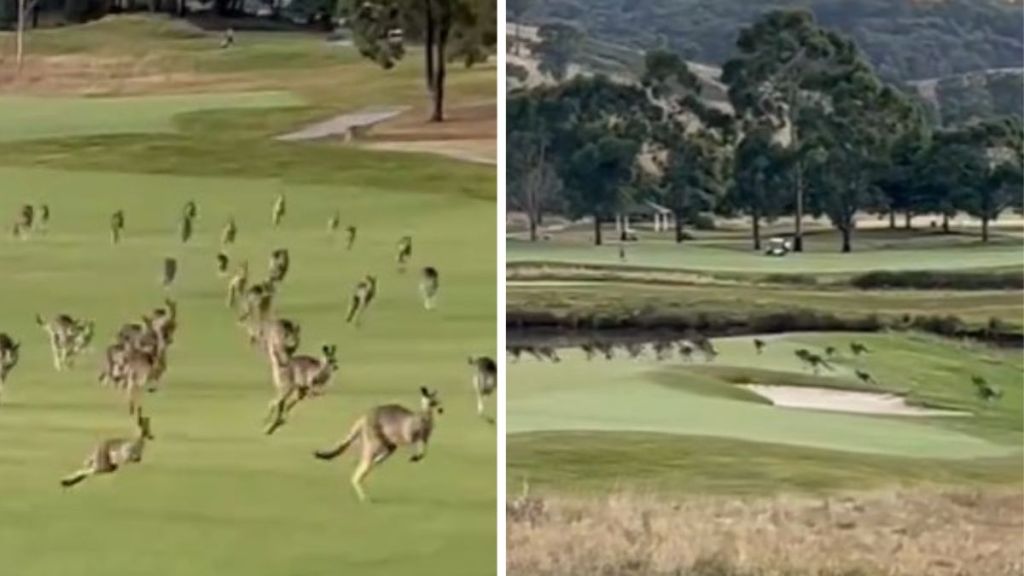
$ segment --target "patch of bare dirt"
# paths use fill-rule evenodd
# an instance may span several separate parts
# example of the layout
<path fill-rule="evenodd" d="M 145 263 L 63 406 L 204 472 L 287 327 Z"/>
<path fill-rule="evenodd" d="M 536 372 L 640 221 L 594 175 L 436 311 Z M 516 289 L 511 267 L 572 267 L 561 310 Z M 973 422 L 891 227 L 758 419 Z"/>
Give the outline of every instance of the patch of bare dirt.
<path fill-rule="evenodd" d="M 432 153 L 473 162 L 496 164 L 497 150 L 497 135 L 496 104 L 491 102 L 451 106 L 446 112 L 445 122 L 428 122 L 428 110 L 424 107 L 411 109 L 374 127 L 363 142 L 367 148 L 385 150 Z"/>
<path fill-rule="evenodd" d="M 697 497 L 676 500 L 635 494 L 619 494 L 606 497 L 563 498 L 511 497 L 507 512 L 507 567 L 511 576 L 570 576 L 600 574 L 627 576 L 670 574 L 685 576 L 805 576 L 873 575 L 896 576 L 1018 576 L 1024 572 L 1024 495 L 1019 488 L 991 488 L 980 490 L 919 489 L 821 497 L 786 496 L 751 499 Z"/>

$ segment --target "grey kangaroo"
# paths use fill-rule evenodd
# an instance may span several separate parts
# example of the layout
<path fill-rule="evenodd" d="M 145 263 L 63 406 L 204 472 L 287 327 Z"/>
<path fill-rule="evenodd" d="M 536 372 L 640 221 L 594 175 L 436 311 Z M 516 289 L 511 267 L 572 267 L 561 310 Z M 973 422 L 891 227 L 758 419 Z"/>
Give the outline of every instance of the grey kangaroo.
<path fill-rule="evenodd" d="M 61 485 L 65 487 L 73 486 L 96 474 L 106 474 L 116 472 L 121 466 L 142 461 L 143 453 L 147 440 L 155 439 L 151 431 L 150 419 L 142 414 L 140 410 L 136 418 L 137 434 L 134 438 L 116 438 L 104 440 L 97 445 L 85 462 L 83 468 L 67 476 L 61 480 Z"/>
<path fill-rule="evenodd" d="M 320 395 L 331 379 L 338 366 L 336 356 L 336 345 L 323 345 L 320 358 L 304 355 L 288 356 L 268 345 L 268 353 L 270 357 L 276 394 L 268 408 L 268 419 L 272 418 L 266 429 L 266 434 L 270 435 L 285 423 L 285 418 L 296 405 L 308 396 Z"/>
<path fill-rule="evenodd" d="M 49 336 L 55 369 L 61 371 L 71 367 L 74 358 L 91 343 L 94 331 L 94 323 L 90 321 L 79 321 L 66 314 L 59 314 L 49 321 L 44 321 L 42 317 L 37 314 L 36 321 Z"/>
<path fill-rule="evenodd" d="M 352 486 L 361 501 L 368 500 L 361 484 L 372 468 L 382 463 L 394 453 L 399 446 L 414 445 L 415 450 L 410 460 L 416 463 L 424 458 L 434 425 L 434 415 L 444 413 L 437 392 L 420 387 L 421 405 L 420 410 L 414 411 L 397 404 L 391 404 L 376 406 L 363 415 L 354 423 L 346 437 L 334 448 L 314 452 L 317 458 L 330 461 L 340 455 L 358 439 L 361 443 L 361 453 L 358 465 L 351 479 Z"/>
<path fill-rule="evenodd" d="M 428 266 L 423 269 L 420 284 L 420 293 L 423 300 L 424 308 L 430 310 L 435 307 L 437 293 L 439 289 L 439 275 L 436 268 Z"/>
<path fill-rule="evenodd" d="M 480 357 L 470 357 L 468 360 L 469 365 L 473 367 L 472 385 L 477 398 L 477 414 L 492 422 L 494 420 L 484 415 L 484 398 L 493 394 L 497 387 L 497 366 L 495 360 L 486 356 Z"/>
<path fill-rule="evenodd" d="M 356 326 L 359 326 L 361 318 L 375 297 L 377 288 L 376 276 L 368 275 L 358 283 L 352 296 L 349 309 L 346 318 L 347 323 L 355 322 Z"/>
<path fill-rule="evenodd" d="M 3 386 L 9 374 L 18 363 L 20 358 L 20 343 L 16 341 L 6 333 L 0 332 L 0 396 L 3 391 Z"/>

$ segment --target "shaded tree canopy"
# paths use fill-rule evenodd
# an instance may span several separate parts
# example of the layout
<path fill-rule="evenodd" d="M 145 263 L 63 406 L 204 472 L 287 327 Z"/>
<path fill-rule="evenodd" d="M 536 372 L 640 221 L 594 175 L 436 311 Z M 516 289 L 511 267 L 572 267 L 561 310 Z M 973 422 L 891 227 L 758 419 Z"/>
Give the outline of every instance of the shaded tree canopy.
<path fill-rule="evenodd" d="M 434 103 L 431 120 L 443 121 L 444 92 L 446 85 L 446 66 L 449 61 L 462 60 L 467 66 L 483 60 L 496 43 L 496 10 L 494 0 L 379 0 L 375 2 L 360 0 L 346 0 L 346 11 L 356 46 L 363 56 L 376 62 L 385 68 L 391 68 L 404 57 L 406 39 L 421 42 L 424 48 L 426 88 Z"/>

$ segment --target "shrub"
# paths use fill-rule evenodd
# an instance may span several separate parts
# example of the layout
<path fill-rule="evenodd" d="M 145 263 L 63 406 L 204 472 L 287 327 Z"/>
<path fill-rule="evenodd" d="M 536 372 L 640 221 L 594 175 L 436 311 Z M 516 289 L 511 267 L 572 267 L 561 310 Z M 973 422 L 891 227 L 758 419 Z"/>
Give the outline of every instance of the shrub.
<path fill-rule="evenodd" d="M 692 227 L 697 230 L 705 231 L 716 230 L 716 225 L 715 220 L 713 216 L 705 213 L 701 213 L 692 217 L 690 222 Z"/>
<path fill-rule="evenodd" d="M 860 289 L 887 288 L 918 289 L 976 290 L 1009 290 L 1024 289 L 1024 271 L 973 271 L 969 272 L 957 271 L 872 271 L 855 276 L 850 280 L 850 284 Z"/>

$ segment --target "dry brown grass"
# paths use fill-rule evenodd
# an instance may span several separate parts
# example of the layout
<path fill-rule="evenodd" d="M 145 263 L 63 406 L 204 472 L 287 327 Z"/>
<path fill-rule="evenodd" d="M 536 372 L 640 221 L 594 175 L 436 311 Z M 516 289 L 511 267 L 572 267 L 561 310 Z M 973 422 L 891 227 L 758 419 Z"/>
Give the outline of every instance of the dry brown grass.
<path fill-rule="evenodd" d="M 70 96 L 93 95 L 116 95 L 120 96 L 204 92 L 236 92 L 260 89 L 268 83 L 250 74 L 201 73 L 173 68 L 165 56 L 151 54 L 140 57 L 108 57 L 89 54 L 79 55 L 28 56 L 21 72 L 17 73 L 12 61 L 0 60 L 0 93 L 28 95 L 57 95 Z"/>
<path fill-rule="evenodd" d="M 671 574 L 679 576 L 875 576 L 1007 576 L 1024 574 L 1024 494 L 1020 489 L 994 488 L 979 491 L 926 489 L 819 497 L 786 496 L 758 499 L 712 498 L 672 499 L 623 493 L 606 497 L 510 498 L 507 534 L 507 559 L 509 576 L 642 575 Z"/>

